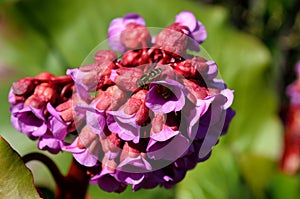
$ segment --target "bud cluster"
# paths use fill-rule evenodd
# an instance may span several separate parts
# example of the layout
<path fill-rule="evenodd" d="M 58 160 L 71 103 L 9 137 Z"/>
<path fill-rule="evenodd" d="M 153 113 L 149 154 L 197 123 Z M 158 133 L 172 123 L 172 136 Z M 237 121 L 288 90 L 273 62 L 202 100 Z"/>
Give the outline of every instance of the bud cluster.
<path fill-rule="evenodd" d="M 74 81 L 68 76 L 64 76 L 56 77 L 49 73 L 44 72 L 34 77 L 30 77 L 22 79 L 14 83 L 9 94 L 9 101 L 11 105 L 10 109 L 11 113 L 11 121 L 14 127 L 19 131 L 27 135 L 31 139 L 35 140 L 38 139 L 38 149 L 47 150 L 53 153 L 58 153 L 65 144 L 64 139 L 68 133 L 75 131 L 74 115 L 72 109 L 73 99 L 71 99 L 74 89 Z"/>

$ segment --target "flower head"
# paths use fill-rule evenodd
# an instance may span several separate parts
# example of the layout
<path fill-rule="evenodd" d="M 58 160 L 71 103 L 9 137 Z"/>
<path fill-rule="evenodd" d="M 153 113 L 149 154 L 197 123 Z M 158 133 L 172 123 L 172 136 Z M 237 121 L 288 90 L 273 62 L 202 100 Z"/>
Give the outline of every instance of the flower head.
<path fill-rule="evenodd" d="M 56 153 L 61 150 L 71 152 L 76 160 L 85 167 L 97 168 L 90 183 L 98 184 L 103 190 L 110 192 L 123 192 L 129 184 L 135 192 L 142 188 L 148 189 L 160 186 L 168 188 L 172 187 L 183 179 L 187 171 L 195 167 L 198 162 L 202 162 L 209 158 L 213 147 L 217 144 L 220 137 L 226 133 L 230 122 L 235 113 L 230 107 L 233 101 L 233 91 L 227 88 L 223 81 L 217 79 L 218 71 L 217 65 L 214 61 L 190 54 L 188 50 L 199 50 L 199 46 L 206 38 L 206 29 L 195 17 L 190 11 L 184 11 L 177 15 L 174 23 L 162 30 L 156 35 L 151 35 L 145 26 L 145 22 L 138 14 L 129 14 L 121 18 L 114 19 L 110 24 L 108 32 L 108 43 L 112 49 L 121 53 L 121 57 L 117 58 L 116 52 L 109 50 L 100 50 L 94 56 L 94 62 L 74 69 L 69 69 L 66 77 L 55 77 L 51 75 L 43 75 L 33 78 L 26 78 L 15 84 L 9 93 L 9 102 L 11 103 L 12 121 L 16 129 L 26 134 L 32 139 L 39 139 L 38 147 Z M 72 142 L 66 142 L 66 137 L 75 130 L 79 133 Z"/>

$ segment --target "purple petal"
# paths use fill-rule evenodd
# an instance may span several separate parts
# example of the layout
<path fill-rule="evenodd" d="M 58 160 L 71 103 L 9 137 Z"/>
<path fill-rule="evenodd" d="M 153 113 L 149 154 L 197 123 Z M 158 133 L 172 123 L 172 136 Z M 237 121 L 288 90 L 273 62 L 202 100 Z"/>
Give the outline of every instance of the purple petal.
<path fill-rule="evenodd" d="M 218 68 L 215 62 L 211 60 L 209 61 L 206 62 L 206 63 L 208 66 L 207 78 L 210 80 L 214 79 L 214 77 L 215 79 L 218 73 Z"/>
<path fill-rule="evenodd" d="M 229 89 L 225 89 L 221 91 L 221 94 L 227 98 L 227 100 L 225 104 L 223 105 L 224 109 L 227 109 L 232 105 L 234 96 L 233 93 L 234 91 Z"/>
<path fill-rule="evenodd" d="M 152 170 L 151 164 L 147 161 L 140 155 L 138 157 L 134 158 L 127 158 L 120 163 L 116 170 L 116 174 L 115 176 L 118 181 L 125 182 L 129 184 L 136 185 L 142 182 L 145 176 L 145 172 L 146 173 Z"/>
<path fill-rule="evenodd" d="M 151 139 L 153 139 L 153 140 L 162 142 L 168 140 L 176 135 L 180 134 L 179 133 L 179 131 L 173 131 L 169 126 L 165 125 L 164 125 L 162 130 L 160 132 L 156 133 L 155 132 L 152 136 L 151 134 Z"/>
<path fill-rule="evenodd" d="M 197 127 L 199 122 L 200 117 L 204 115 L 207 111 L 210 105 L 214 98 L 209 98 L 205 99 L 197 99 L 197 102 L 195 106 L 194 105 L 188 106 L 190 107 L 185 107 L 183 112 L 186 119 L 185 121 L 187 124 L 187 132 L 190 139 L 193 139 L 196 135 L 197 131 Z M 194 128 L 196 125 L 196 129 Z"/>
<path fill-rule="evenodd" d="M 138 157 L 132 158 L 128 157 L 123 160 L 118 166 L 116 170 L 119 171 L 121 171 L 135 173 L 147 172 L 152 170 L 152 167 L 150 163 L 144 158 L 140 155 Z"/>
<path fill-rule="evenodd" d="M 156 160 L 160 160 L 160 159 L 173 161 L 179 158 L 185 153 L 188 148 L 190 144 L 188 139 L 182 135 L 178 134 L 171 139 L 167 141 L 163 142 L 159 142 L 155 140 L 151 139 L 150 140 L 147 147 L 147 154 L 149 158 Z"/>
<path fill-rule="evenodd" d="M 140 127 L 136 122 L 135 116 L 136 114 L 129 115 L 125 113 L 124 113 L 123 109 L 118 111 L 108 111 L 107 125 L 109 130 L 114 133 L 117 133 L 120 138 L 126 141 L 134 141 L 132 142 L 137 143 L 139 142 L 140 134 Z"/>
<path fill-rule="evenodd" d="M 192 34 L 191 32 L 193 38 L 200 44 L 204 42 L 206 40 L 207 36 L 206 28 L 204 26 L 201 22 L 197 21 L 197 23 L 196 27 L 192 32 Z"/>
<path fill-rule="evenodd" d="M 49 121 L 49 129 L 53 135 L 55 137 L 58 139 L 63 140 L 66 136 L 68 132 L 67 133 L 68 124 L 69 126 L 70 122 L 67 123 L 63 121 L 59 114 L 53 106 L 49 103 L 47 105 L 47 109 L 51 115 L 48 119 Z"/>
<path fill-rule="evenodd" d="M 14 126 L 16 129 L 30 137 L 31 139 L 35 139 L 36 136 L 41 136 L 45 134 L 47 130 L 47 125 L 46 125 L 44 120 L 45 120 L 43 115 L 44 109 L 37 109 L 30 106 L 23 108 L 23 102 L 12 107 L 11 110 L 12 115 L 11 116 L 11 121 Z"/>
<path fill-rule="evenodd" d="M 180 12 L 177 16 L 176 14 L 175 22 L 188 27 L 191 30 L 189 31 L 193 31 L 196 28 L 197 22 L 196 18 L 192 12 L 188 11 L 184 11 Z"/>
<path fill-rule="evenodd" d="M 110 175 L 106 175 L 104 176 L 98 180 L 98 186 L 105 191 L 109 192 L 113 192 L 120 193 L 124 191 L 126 189 L 127 185 L 128 184 L 118 182 L 115 178 Z"/>
<path fill-rule="evenodd" d="M 81 149 L 77 147 L 78 140 L 79 138 L 77 137 L 72 144 L 63 148 L 64 151 L 72 152 L 73 153 L 73 157 L 81 164 L 88 167 L 91 167 L 96 165 L 98 161 L 98 156 L 92 153 L 87 149 L 85 148 Z"/>
<path fill-rule="evenodd" d="M 123 19 L 123 21 L 125 24 L 134 23 L 144 26 L 145 26 L 145 20 L 139 15 L 135 13 L 129 13 L 125 15 Z"/>
<path fill-rule="evenodd" d="M 73 69 L 68 69 L 66 73 L 67 75 L 71 76 L 74 81 L 76 89 L 76 93 L 80 96 L 79 97 L 85 100 L 86 98 L 87 100 L 89 96 L 89 92 L 91 92 L 95 91 L 96 87 L 98 82 L 91 83 L 90 85 L 84 84 L 82 80 L 86 74 L 84 74 L 88 72 L 83 72 L 81 71 L 77 68 Z M 96 77 L 96 74 L 95 75 Z"/>
<path fill-rule="evenodd" d="M 154 112 L 157 113 L 169 113 L 173 111 L 180 111 L 183 107 L 185 103 L 185 96 L 183 92 L 183 85 L 176 81 L 172 80 L 168 80 L 164 81 L 156 81 L 151 83 L 149 92 L 146 95 L 146 106 Z M 171 91 L 173 96 L 169 99 L 164 99 L 162 95 L 156 92 L 155 85 L 161 85 L 166 87 L 167 88 Z"/>
<path fill-rule="evenodd" d="M 46 134 L 46 135 L 40 138 L 38 142 L 38 148 L 42 150 L 46 150 L 54 154 L 56 154 L 62 150 L 60 149 L 64 146 L 64 142 L 62 140 L 58 139 Z"/>

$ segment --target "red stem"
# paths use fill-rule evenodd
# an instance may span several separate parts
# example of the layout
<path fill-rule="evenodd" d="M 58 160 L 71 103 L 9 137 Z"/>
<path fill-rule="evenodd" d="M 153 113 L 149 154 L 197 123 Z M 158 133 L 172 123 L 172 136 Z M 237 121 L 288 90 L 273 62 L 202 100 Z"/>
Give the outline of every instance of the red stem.
<path fill-rule="evenodd" d="M 74 159 L 73 159 L 67 175 L 64 179 L 63 182 L 63 186 L 57 186 L 56 192 L 55 195 L 55 199 L 83 199 L 85 198 L 89 183 L 90 179 L 90 175 L 88 175 L 87 170 L 87 168 L 81 165 Z"/>
<path fill-rule="evenodd" d="M 90 175 L 88 175 L 88 168 L 80 165 L 74 158 L 69 169 L 67 176 L 63 176 L 54 162 L 50 158 L 43 154 L 39 153 L 31 153 L 22 157 L 23 162 L 26 163 L 33 160 L 37 160 L 41 162 L 47 166 L 51 173 L 56 183 L 56 188 L 55 199 L 84 199 L 86 195 L 90 179 Z"/>
<path fill-rule="evenodd" d="M 25 164 L 30 161 L 36 160 L 42 162 L 48 168 L 52 175 L 58 187 L 63 185 L 62 183 L 64 179 L 64 177 L 59 170 L 57 166 L 53 161 L 53 160 L 48 157 L 45 155 L 40 153 L 34 152 L 35 153 L 26 154 L 26 155 L 22 157 L 22 159 Z"/>

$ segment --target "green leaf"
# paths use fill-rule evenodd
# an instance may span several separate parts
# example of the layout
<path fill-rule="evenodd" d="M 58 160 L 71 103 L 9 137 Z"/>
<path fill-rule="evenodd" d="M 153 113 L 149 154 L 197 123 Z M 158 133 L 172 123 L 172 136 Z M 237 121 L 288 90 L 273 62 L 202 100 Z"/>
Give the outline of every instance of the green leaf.
<path fill-rule="evenodd" d="M 230 151 L 223 146 L 219 145 L 215 147 L 212 157 L 205 162 L 199 164 L 196 168 L 189 172 L 185 178 L 178 186 L 176 190 L 176 199 L 196 199 L 200 198 L 207 199 L 218 199 L 241 198 L 248 199 L 252 196 L 250 191 L 245 185 L 240 182 L 240 175 L 238 170 L 238 166 Z"/>
<path fill-rule="evenodd" d="M 266 198 L 265 193 L 268 186 L 269 182 L 273 177 L 273 176 L 276 171 L 276 167 L 274 166 L 274 162 L 272 161 L 268 158 L 251 154 L 244 154 L 239 157 L 239 158 L 238 162 L 244 179 L 248 184 L 249 187 L 252 191 L 255 196 L 256 199 L 261 199 Z"/>
<path fill-rule="evenodd" d="M 300 192 L 300 188 L 299 190 L 300 185 L 299 178 L 299 174 L 294 176 L 285 175 L 281 173 L 277 173 L 277 174 L 273 176 L 272 180 L 270 182 L 268 189 L 267 189 L 270 196 L 270 198 L 276 199 L 280 199 L 284 198 L 289 199 L 295 199 L 299 198 Z"/>
<path fill-rule="evenodd" d="M 0 139 L 0 163 L 1 167 L 0 172 L 0 198 L 14 199 L 15 198 L 28 198 L 32 199 L 36 198 L 40 198 L 38 193 L 34 186 L 31 172 L 26 168 L 23 162 L 20 157 L 9 145 L 1 136 Z"/>

